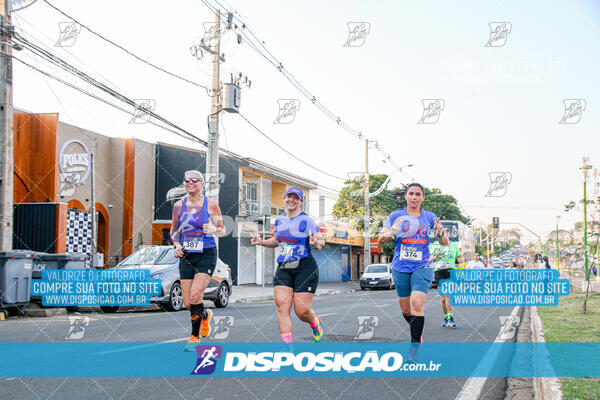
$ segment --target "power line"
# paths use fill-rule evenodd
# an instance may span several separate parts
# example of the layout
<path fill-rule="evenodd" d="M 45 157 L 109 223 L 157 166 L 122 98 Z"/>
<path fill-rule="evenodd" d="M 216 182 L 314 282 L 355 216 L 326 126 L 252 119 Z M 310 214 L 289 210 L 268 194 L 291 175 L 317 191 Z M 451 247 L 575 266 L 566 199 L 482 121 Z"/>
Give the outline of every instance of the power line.
<path fill-rule="evenodd" d="M 30 64 L 18 58 L 13 55 L 12 58 L 18 61 L 24 65 L 44 75 L 76 90 L 84 94 L 102 102 L 112 107 L 129 114 L 135 116 L 136 114 L 104 99 L 96 95 L 62 79 L 52 74 Z M 189 137 L 184 135 L 177 131 L 158 124 L 149 119 L 149 121 L 151 124 L 189 140 L 193 140 Z M 206 145 L 201 139 L 197 139 L 200 143 Z M 8 55 L 2 54 L 4 56 Z"/>
<path fill-rule="evenodd" d="M 21 26 L 20 22 L 24 22 L 33 29 L 50 41 L 54 41 L 52 39 L 30 22 L 21 15 L 19 14 L 12 14 L 12 17 L 15 18 L 15 22 L 19 21 L 19 25 L 17 25 L 22 34 L 26 35 L 33 40 L 37 41 L 40 45 L 44 45 L 47 47 L 42 41 L 31 34 L 26 32 Z M 115 83 L 111 81 L 97 71 L 96 71 L 89 65 L 75 55 L 71 52 L 65 47 L 61 47 L 62 51 L 67 53 L 76 60 L 95 73 L 106 81 L 110 83 L 119 90 L 124 90 Z"/>
<path fill-rule="evenodd" d="M 138 104 L 133 100 L 102 83 L 68 63 L 59 57 L 29 41 L 19 34 L 15 32 L 14 37 L 23 46 L 33 53 L 56 65 L 75 76 L 123 102 L 133 107 L 137 110 L 141 110 Z M 151 110 L 144 108 L 142 112 L 181 132 L 183 132 L 187 139 L 199 142 L 206 146 L 206 142 L 198 137 L 157 114 Z"/>
<path fill-rule="evenodd" d="M 345 122 L 338 116 L 330 110 L 305 88 L 284 66 L 268 49 L 242 18 L 238 16 L 239 12 L 232 13 L 217 0 L 215 0 L 218 5 L 234 16 L 234 18 L 242 24 L 241 34 L 246 38 L 246 43 L 256 52 L 264 58 L 271 64 L 303 95 L 307 98 L 324 114 L 330 119 L 338 124 L 340 127 L 359 139 L 369 139 L 362 132 L 352 127 Z M 407 178 L 414 181 L 414 178 L 408 176 L 398 164 L 393 160 L 389 154 L 382 149 L 375 140 L 377 150 L 398 170 Z M 207 0 L 202 0 L 205 5 L 214 12 L 216 8 L 210 4 Z M 252 38 L 245 33 L 246 29 L 252 36 Z M 263 49 L 262 51 L 258 47 Z"/>
<path fill-rule="evenodd" d="M 248 123 L 252 127 L 264 137 L 276 146 L 281 150 L 303 164 L 323 174 L 336 179 L 343 181 L 345 181 L 345 179 L 328 173 L 306 162 L 289 151 L 272 139 L 270 137 L 257 127 L 242 114 L 238 112 L 238 115 Z"/>
<path fill-rule="evenodd" d="M 89 27 L 80 22 L 76 19 L 50 3 L 46 0 L 43 0 L 46 4 L 66 17 L 70 19 L 78 24 L 93 34 L 123 51 L 129 55 L 142 62 L 160 71 L 183 81 L 202 88 L 206 90 L 207 94 L 210 95 L 208 87 L 206 86 L 190 80 L 179 75 L 171 72 L 144 59 L 111 40 L 98 33 Z"/>

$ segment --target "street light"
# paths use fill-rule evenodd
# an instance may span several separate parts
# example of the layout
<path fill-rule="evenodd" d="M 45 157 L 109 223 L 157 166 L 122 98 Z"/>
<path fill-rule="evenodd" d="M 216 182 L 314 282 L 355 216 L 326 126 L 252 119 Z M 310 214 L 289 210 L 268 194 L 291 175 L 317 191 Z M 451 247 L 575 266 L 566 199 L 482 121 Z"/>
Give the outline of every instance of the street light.
<path fill-rule="evenodd" d="M 579 168 L 582 174 L 583 178 L 583 208 L 584 218 L 583 222 L 584 244 L 584 266 L 585 270 L 584 274 L 585 278 L 589 285 L 588 255 L 587 240 L 587 197 L 586 193 L 587 185 L 587 176 L 592 167 L 589 163 L 589 157 L 585 156 L 583 159 L 583 164 Z"/>
<path fill-rule="evenodd" d="M 559 271 L 559 275 L 560 273 L 560 255 L 559 236 L 559 231 L 558 233 L 559 228 L 559 224 L 560 216 L 556 216 L 556 236 L 557 256 L 557 268 Z"/>

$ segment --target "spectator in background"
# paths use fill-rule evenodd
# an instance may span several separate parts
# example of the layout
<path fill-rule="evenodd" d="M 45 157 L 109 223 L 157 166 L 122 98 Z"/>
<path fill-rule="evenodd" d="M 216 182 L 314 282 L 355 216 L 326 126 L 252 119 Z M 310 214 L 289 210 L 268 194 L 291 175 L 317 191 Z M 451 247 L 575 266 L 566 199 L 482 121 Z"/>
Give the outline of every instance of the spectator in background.
<path fill-rule="evenodd" d="M 537 268 L 540 269 L 546 269 L 546 266 L 542 256 L 537 261 Z"/>
<path fill-rule="evenodd" d="M 480 254 L 476 253 L 475 252 L 473 260 L 469 261 L 466 266 L 467 269 L 485 269 L 486 267 L 484 263 L 480 258 Z"/>
<path fill-rule="evenodd" d="M 548 257 L 546 256 L 545 255 L 542 259 L 541 266 L 540 264 L 540 269 L 551 269 L 551 267 L 549 263 Z"/>
<path fill-rule="evenodd" d="M 511 261 L 508 266 L 507 268 L 512 269 L 518 268 L 516 266 L 516 263 L 513 261 Z"/>

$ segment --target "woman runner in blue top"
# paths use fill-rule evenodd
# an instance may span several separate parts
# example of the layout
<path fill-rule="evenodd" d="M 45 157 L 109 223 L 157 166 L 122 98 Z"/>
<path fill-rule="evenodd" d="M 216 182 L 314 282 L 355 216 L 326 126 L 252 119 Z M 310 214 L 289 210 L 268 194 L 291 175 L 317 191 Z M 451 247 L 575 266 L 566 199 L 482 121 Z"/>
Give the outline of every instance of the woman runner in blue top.
<path fill-rule="evenodd" d="M 426 298 L 433 276 L 433 270 L 430 265 L 429 242 L 429 233 L 432 228 L 442 245 L 448 245 L 448 238 L 443 235 L 443 227 L 439 225 L 439 220 L 433 212 L 421 209 L 421 204 L 425 198 L 423 188 L 418 182 L 408 185 L 405 197 L 407 204 L 406 209 L 393 211 L 385 222 L 384 227 L 377 238 L 380 245 L 393 238 L 395 239 L 395 249 L 392 264 L 394 282 L 399 302 L 404 318 L 410 324 L 411 341 L 414 345 L 411 350 L 418 348 L 418 343 L 422 343 L 422 335 L 424 324 L 424 306 Z"/>
<path fill-rule="evenodd" d="M 193 352 L 195 347 L 200 341 L 199 336 L 206 337 L 210 335 L 210 320 L 212 316 L 212 310 L 204 309 L 203 300 L 204 292 L 216 267 L 217 259 L 217 249 L 213 235 L 224 236 L 226 232 L 222 219 L 221 211 L 216 201 L 203 196 L 204 179 L 201 172 L 194 170 L 185 172 L 184 179 L 185 191 L 187 195 L 181 200 L 177 201 L 173 207 L 171 229 L 171 238 L 175 247 L 174 256 L 181 259 L 179 265 L 180 279 L 183 301 L 191 316 L 192 332 L 185 349 Z M 181 188 L 173 188 L 167 195 L 167 199 L 177 194 Z"/>
<path fill-rule="evenodd" d="M 304 198 L 302 191 L 296 188 L 290 188 L 285 192 L 284 199 L 286 211 L 277 218 L 272 229 L 272 237 L 266 240 L 259 239 L 258 235 L 253 235 L 251 244 L 274 248 L 279 247 L 281 251 L 277 259 L 278 265 L 274 278 L 274 297 L 277 309 L 277 316 L 280 333 L 284 343 L 292 343 L 292 324 L 290 312 L 293 303 L 296 315 L 303 321 L 311 325 L 315 342 L 322 341 L 323 333 L 321 326 L 321 320 L 312 309 L 312 300 L 318 284 L 318 266 L 311 252 L 311 246 L 319 250 L 325 245 L 325 241 L 321 236 L 317 224 L 301 208 Z"/>

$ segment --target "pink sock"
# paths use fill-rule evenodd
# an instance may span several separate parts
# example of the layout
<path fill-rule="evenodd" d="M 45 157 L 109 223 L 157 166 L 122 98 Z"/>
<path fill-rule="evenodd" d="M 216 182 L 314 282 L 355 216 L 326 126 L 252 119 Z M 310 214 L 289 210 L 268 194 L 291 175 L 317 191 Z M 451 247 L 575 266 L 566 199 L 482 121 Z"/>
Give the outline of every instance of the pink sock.
<path fill-rule="evenodd" d="M 283 342 L 286 343 L 291 343 L 292 341 L 292 332 L 287 332 L 289 333 L 281 333 L 281 337 Z"/>
<path fill-rule="evenodd" d="M 318 316 L 315 315 L 315 317 L 314 321 L 310 323 L 311 328 L 313 328 L 317 327 L 318 321 Z"/>

